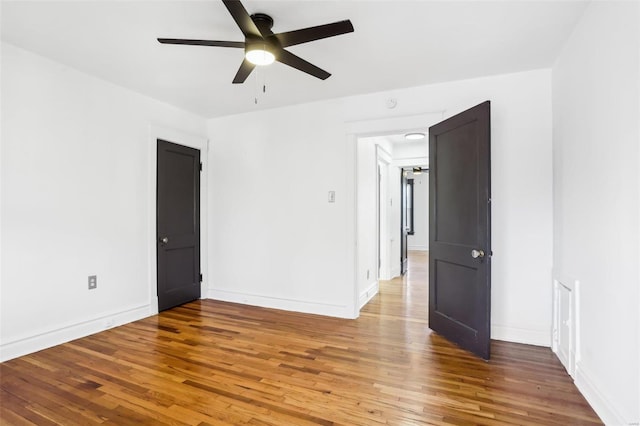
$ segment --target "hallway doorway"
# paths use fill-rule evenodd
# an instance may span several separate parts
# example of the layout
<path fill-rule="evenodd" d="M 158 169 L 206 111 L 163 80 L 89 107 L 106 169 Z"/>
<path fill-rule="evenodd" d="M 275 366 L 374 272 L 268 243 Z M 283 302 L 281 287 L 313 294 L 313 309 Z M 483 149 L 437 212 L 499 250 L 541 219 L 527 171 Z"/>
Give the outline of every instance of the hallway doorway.
<path fill-rule="evenodd" d="M 406 139 L 404 133 L 398 134 L 357 138 L 357 183 L 356 188 L 357 210 L 357 298 L 358 308 L 362 307 L 378 292 L 379 280 L 390 280 L 403 274 L 407 250 L 428 250 L 428 175 L 417 176 L 428 169 L 428 143 L 426 138 L 418 141 Z M 409 172 L 411 179 L 418 182 L 418 194 L 410 193 L 408 206 L 402 203 L 408 198 L 401 184 Z M 406 207 L 410 208 L 416 221 L 411 221 L 409 234 L 404 230 L 406 223 Z M 415 244 L 416 237 L 421 237 L 419 244 Z M 414 170 L 419 171 L 413 177 Z"/>

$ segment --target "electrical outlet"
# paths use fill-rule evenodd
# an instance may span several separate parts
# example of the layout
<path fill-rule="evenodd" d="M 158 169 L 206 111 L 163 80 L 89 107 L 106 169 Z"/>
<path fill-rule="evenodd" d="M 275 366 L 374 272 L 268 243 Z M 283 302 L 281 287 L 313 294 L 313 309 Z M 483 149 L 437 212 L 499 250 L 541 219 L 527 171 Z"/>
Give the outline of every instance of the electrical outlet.
<path fill-rule="evenodd" d="M 370 271 L 368 269 L 367 272 L 366 278 L 369 279 L 370 275 Z"/>
<path fill-rule="evenodd" d="M 97 277 L 96 275 L 92 275 L 88 277 L 88 288 L 89 290 L 98 288 L 97 287 Z"/>
<path fill-rule="evenodd" d="M 335 191 L 329 191 L 328 196 L 328 202 L 331 203 L 335 203 Z"/>

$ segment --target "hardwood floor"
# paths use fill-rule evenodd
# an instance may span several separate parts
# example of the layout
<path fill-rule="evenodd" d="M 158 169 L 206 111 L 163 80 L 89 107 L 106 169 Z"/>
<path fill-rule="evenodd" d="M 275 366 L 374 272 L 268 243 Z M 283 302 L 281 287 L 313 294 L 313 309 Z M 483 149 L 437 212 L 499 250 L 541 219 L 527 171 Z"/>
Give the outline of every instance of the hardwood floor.
<path fill-rule="evenodd" d="M 408 276 L 381 284 L 380 293 L 364 308 L 358 320 L 345 320 L 252 307 L 207 300 L 193 302 L 159 315 L 0 364 L 0 418 L 3 425 L 37 424 L 174 425 L 305 425 L 309 424 L 374 425 L 500 425 L 504 424 L 549 425 L 601 424 L 549 349 L 494 341 L 491 361 L 487 363 L 471 356 L 430 331 L 427 326 L 427 275 L 425 254 L 411 253 Z"/>

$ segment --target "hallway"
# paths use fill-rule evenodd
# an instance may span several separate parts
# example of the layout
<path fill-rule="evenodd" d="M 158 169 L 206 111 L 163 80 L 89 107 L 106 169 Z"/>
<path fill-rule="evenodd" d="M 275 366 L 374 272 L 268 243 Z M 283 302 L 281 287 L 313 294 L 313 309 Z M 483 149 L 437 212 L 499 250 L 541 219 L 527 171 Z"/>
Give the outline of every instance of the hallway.
<path fill-rule="evenodd" d="M 403 318 L 412 323 L 422 323 L 426 326 L 428 322 L 428 252 L 422 251 L 409 251 L 409 261 L 408 270 L 405 276 L 386 281 L 380 281 L 379 294 L 361 309 L 361 316 L 366 316 L 370 314 Z"/>

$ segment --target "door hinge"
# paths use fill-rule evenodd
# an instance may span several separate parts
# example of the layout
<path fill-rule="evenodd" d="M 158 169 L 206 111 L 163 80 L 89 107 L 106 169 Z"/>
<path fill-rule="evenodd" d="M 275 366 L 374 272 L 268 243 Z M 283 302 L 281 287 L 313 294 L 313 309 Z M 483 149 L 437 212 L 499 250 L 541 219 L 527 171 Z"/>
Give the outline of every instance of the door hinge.
<path fill-rule="evenodd" d="M 203 165 L 201 161 L 199 164 L 199 170 L 202 171 L 203 169 Z"/>
<path fill-rule="evenodd" d="M 199 275 L 199 282 L 202 282 L 203 280 L 203 276 L 201 272 Z"/>

